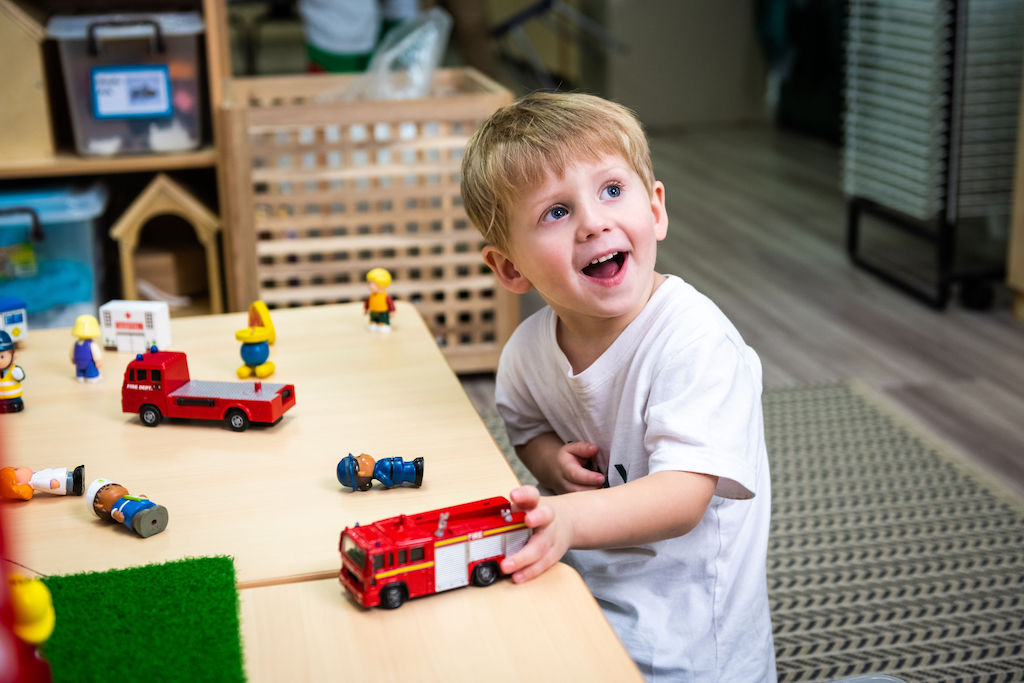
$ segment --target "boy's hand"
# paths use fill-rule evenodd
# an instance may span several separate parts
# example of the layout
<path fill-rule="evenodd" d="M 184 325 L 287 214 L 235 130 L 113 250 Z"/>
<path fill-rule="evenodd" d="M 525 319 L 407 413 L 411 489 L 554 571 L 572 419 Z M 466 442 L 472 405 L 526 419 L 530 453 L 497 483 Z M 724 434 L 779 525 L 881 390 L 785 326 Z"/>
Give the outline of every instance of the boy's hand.
<path fill-rule="evenodd" d="M 510 496 L 513 506 L 513 510 L 526 512 L 525 523 L 533 532 L 527 544 L 518 552 L 504 559 L 500 566 L 502 571 L 507 574 L 512 574 L 512 580 L 516 583 L 524 582 L 536 577 L 561 559 L 571 545 L 573 533 L 571 518 L 568 514 L 558 514 L 559 509 L 557 497 L 541 498 L 537 489 L 532 486 L 521 486 L 511 491 Z"/>
<path fill-rule="evenodd" d="M 556 458 L 558 480 L 554 489 L 557 493 L 562 493 L 594 489 L 599 488 L 604 484 L 605 476 L 599 472 L 586 467 L 598 453 L 598 447 L 594 444 L 586 442 L 570 442 L 559 448 Z"/>

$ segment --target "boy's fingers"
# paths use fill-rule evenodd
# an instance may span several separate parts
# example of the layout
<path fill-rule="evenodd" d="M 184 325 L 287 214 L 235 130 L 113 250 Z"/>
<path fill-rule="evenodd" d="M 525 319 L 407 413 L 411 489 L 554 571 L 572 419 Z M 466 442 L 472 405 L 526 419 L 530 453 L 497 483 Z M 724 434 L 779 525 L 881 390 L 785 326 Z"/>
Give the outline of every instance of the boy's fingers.
<path fill-rule="evenodd" d="M 565 483 L 564 488 L 568 491 L 592 490 L 603 485 L 605 478 L 602 473 L 587 469 L 576 464 L 565 466 L 562 473 Z"/>
<path fill-rule="evenodd" d="M 524 521 L 529 528 L 535 528 L 542 527 L 552 522 L 554 517 L 554 511 L 548 506 L 537 506 L 526 514 Z"/>
<path fill-rule="evenodd" d="M 538 489 L 533 486 L 520 486 L 510 492 L 510 500 L 512 504 L 513 511 L 524 511 L 532 509 L 536 506 L 540 498 Z"/>
<path fill-rule="evenodd" d="M 558 558 L 554 558 L 552 553 L 548 552 L 541 556 L 534 562 L 513 573 L 512 577 L 513 583 L 522 583 L 530 580 L 540 575 L 558 561 Z"/>
<path fill-rule="evenodd" d="M 581 467 L 576 467 L 566 472 L 567 479 L 574 483 L 588 487 L 603 484 L 605 476 L 601 473 Z"/>
<path fill-rule="evenodd" d="M 598 448 L 595 444 L 586 442 L 573 442 L 565 445 L 566 451 L 577 457 L 588 458 L 594 457 L 598 453 Z"/>
<path fill-rule="evenodd" d="M 511 556 L 505 558 L 500 564 L 502 572 L 508 574 L 527 566 L 533 563 L 540 557 L 542 552 L 540 547 L 544 542 L 538 535 L 534 535 L 526 545 L 518 552 Z"/>

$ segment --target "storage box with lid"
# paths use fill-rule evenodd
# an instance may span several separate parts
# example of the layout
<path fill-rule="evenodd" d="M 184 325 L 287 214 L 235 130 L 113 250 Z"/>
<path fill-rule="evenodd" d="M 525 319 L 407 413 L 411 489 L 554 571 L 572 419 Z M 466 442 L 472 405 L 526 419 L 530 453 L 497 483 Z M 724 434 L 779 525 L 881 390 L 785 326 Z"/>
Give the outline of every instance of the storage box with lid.
<path fill-rule="evenodd" d="M 37 328 L 72 325 L 76 316 L 85 313 L 95 314 L 102 271 L 96 244 L 100 234 L 96 226 L 106 207 L 107 193 L 105 186 L 97 181 L 87 185 L 44 185 L 19 189 L 6 189 L 0 192 L 0 297 L 14 297 L 24 301 L 31 326 Z"/>
<path fill-rule="evenodd" d="M 307 75 L 270 78 L 233 78 L 228 85 L 222 119 L 228 161 L 221 166 L 227 177 L 227 257 L 233 309 L 241 309 L 257 298 L 276 308 L 364 300 L 370 294 L 364 277 L 371 268 L 384 267 L 394 276 L 388 294 L 416 304 L 451 366 L 457 373 L 494 370 L 503 344 L 518 323 L 518 299 L 499 284 L 480 256 L 483 239 L 467 218 L 460 196 L 460 170 L 465 144 L 482 120 L 513 99 L 510 92 L 472 69 L 440 69 L 434 72 L 429 95 L 416 99 L 347 101 L 337 96 L 356 84 L 357 75 Z"/>
<path fill-rule="evenodd" d="M 112 155 L 138 153 L 177 152 L 198 148 L 200 143 L 202 108 L 199 80 L 198 39 L 203 30 L 202 20 L 197 12 L 169 12 L 96 15 L 59 15 L 52 17 L 47 26 L 48 34 L 58 41 L 77 152 L 84 155 Z"/>

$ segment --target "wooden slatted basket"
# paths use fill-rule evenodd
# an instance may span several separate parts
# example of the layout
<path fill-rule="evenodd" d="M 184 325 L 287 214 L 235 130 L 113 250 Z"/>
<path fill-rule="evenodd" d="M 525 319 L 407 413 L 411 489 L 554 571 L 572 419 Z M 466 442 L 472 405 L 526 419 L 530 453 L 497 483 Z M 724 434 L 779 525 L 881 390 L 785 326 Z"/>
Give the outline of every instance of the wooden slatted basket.
<path fill-rule="evenodd" d="M 364 300 L 369 295 L 364 275 L 373 267 L 385 267 L 394 275 L 389 294 L 416 304 L 455 372 L 493 371 L 502 345 L 518 322 L 518 299 L 502 289 L 479 255 L 483 240 L 465 216 L 459 189 L 460 164 L 467 139 L 483 119 L 512 99 L 511 93 L 472 69 L 440 69 L 435 73 L 429 98 L 386 101 L 342 101 L 333 95 L 351 86 L 357 75 L 312 75 L 233 79 L 227 86 L 224 105 L 219 114 L 225 154 L 219 166 L 226 192 L 225 245 L 231 309 L 244 310 L 252 300 L 261 299 L 272 308 Z"/>

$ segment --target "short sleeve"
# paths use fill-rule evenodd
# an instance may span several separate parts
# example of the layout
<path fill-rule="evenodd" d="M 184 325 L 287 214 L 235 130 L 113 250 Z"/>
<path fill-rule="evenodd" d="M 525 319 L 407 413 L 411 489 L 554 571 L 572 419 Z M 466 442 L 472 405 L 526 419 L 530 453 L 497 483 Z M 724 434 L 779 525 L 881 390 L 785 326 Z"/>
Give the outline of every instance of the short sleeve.
<path fill-rule="evenodd" d="M 519 345 L 510 340 L 502 354 L 496 376 L 495 398 L 498 411 L 505 423 L 511 444 L 520 447 L 539 435 L 553 430 L 542 413 L 528 388 L 528 383 L 521 367 L 521 356 L 518 351 Z"/>
<path fill-rule="evenodd" d="M 689 344 L 666 363 L 653 380 L 645 415 L 646 427 L 644 439 L 649 457 L 649 471 L 677 470 L 703 473 L 720 477 L 715 494 L 725 498 L 740 499 L 753 498 L 756 492 L 757 470 L 763 443 L 760 366 L 753 351 L 722 334 L 710 333 Z"/>

